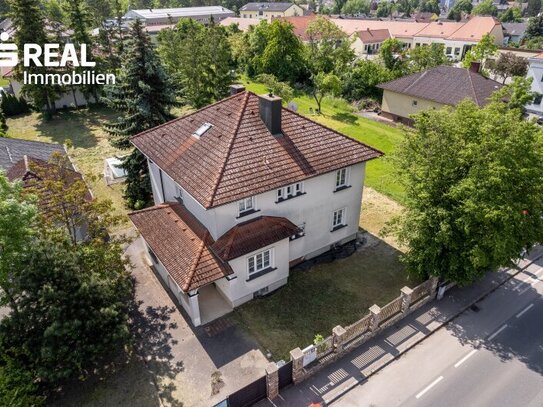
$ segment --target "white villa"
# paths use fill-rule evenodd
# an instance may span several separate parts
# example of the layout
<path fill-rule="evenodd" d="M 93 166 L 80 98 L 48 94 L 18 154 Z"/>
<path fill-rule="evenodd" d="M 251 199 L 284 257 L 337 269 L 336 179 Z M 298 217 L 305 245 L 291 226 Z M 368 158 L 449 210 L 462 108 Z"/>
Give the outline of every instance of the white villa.
<path fill-rule="evenodd" d="M 185 116 L 133 137 L 132 142 L 148 159 L 155 203 L 154 207 L 131 213 L 130 217 L 146 243 L 153 265 L 190 317 L 196 327 L 230 311 L 235 307 L 254 298 L 269 293 L 287 283 L 291 266 L 330 250 L 333 246 L 355 239 L 358 231 L 366 162 L 382 155 L 379 151 L 282 107 L 280 98 L 272 95 L 258 96 L 239 87 L 232 87 L 232 96 Z"/>

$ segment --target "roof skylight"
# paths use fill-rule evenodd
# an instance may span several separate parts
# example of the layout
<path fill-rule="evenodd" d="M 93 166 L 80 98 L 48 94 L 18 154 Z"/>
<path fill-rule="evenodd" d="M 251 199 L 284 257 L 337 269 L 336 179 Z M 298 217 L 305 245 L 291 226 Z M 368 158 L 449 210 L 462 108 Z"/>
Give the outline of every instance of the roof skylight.
<path fill-rule="evenodd" d="M 199 139 L 210 129 L 214 126 L 210 123 L 206 122 L 197 129 L 192 135 L 198 139 Z"/>

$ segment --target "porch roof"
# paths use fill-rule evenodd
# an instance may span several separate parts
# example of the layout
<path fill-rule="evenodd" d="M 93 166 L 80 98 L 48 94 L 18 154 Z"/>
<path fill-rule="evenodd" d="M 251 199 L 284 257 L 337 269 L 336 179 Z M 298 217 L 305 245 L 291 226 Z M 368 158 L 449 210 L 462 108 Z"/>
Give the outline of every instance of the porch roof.
<path fill-rule="evenodd" d="M 133 212 L 128 215 L 151 249 L 181 289 L 186 292 L 196 289 L 231 274 L 232 270 L 229 265 L 214 254 L 209 247 L 215 243 L 208 230 L 180 203 L 166 203 L 139 211 Z"/>

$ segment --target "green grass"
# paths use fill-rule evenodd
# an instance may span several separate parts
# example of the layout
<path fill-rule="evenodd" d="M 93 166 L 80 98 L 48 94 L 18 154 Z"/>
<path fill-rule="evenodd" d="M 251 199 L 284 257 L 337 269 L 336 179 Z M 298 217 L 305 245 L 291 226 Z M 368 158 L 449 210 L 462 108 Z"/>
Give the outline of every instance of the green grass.
<path fill-rule="evenodd" d="M 406 285 L 414 287 L 416 283 L 410 282 L 404 268 L 399 260 L 399 252 L 381 240 L 369 237 L 373 243 L 345 259 L 337 260 L 331 263 L 316 265 L 308 271 L 292 270 L 288 284 L 267 298 L 253 300 L 234 310 L 234 314 L 239 323 L 255 336 L 264 349 L 271 350 L 274 360 L 288 359 L 289 351 L 297 347 L 303 348 L 313 343 L 314 335 L 319 334 L 326 338 L 337 324 L 345 326 L 356 321 L 368 313 L 368 308 L 375 303 L 382 306 L 400 295 L 400 289 Z"/>
<path fill-rule="evenodd" d="M 404 199 L 404 191 L 395 174 L 390 155 L 403 139 L 402 130 L 357 115 L 343 103 L 338 103 L 337 101 L 325 98 L 322 104 L 322 115 L 311 114 L 309 108 L 315 110 L 317 106 L 316 102 L 311 96 L 298 92 L 293 101 L 298 107 L 298 112 L 320 123 L 384 152 L 385 156 L 369 162 L 367 166 L 367 171 L 365 184 L 401 203 Z M 261 94 L 268 92 L 266 85 L 244 80 L 245 87 L 254 93 Z"/>

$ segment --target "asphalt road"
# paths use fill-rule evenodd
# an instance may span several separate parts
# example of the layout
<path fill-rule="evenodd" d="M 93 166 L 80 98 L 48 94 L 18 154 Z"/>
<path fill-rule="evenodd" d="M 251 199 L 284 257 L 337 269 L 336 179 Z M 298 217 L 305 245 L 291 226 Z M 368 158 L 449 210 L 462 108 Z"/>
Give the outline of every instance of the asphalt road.
<path fill-rule="evenodd" d="M 518 407 L 543 407 L 543 262 L 539 261 L 477 304 L 478 307 L 463 314 L 367 381 L 356 387 L 334 403 L 333 406 L 391 407 L 395 406 L 440 407 Z"/>

